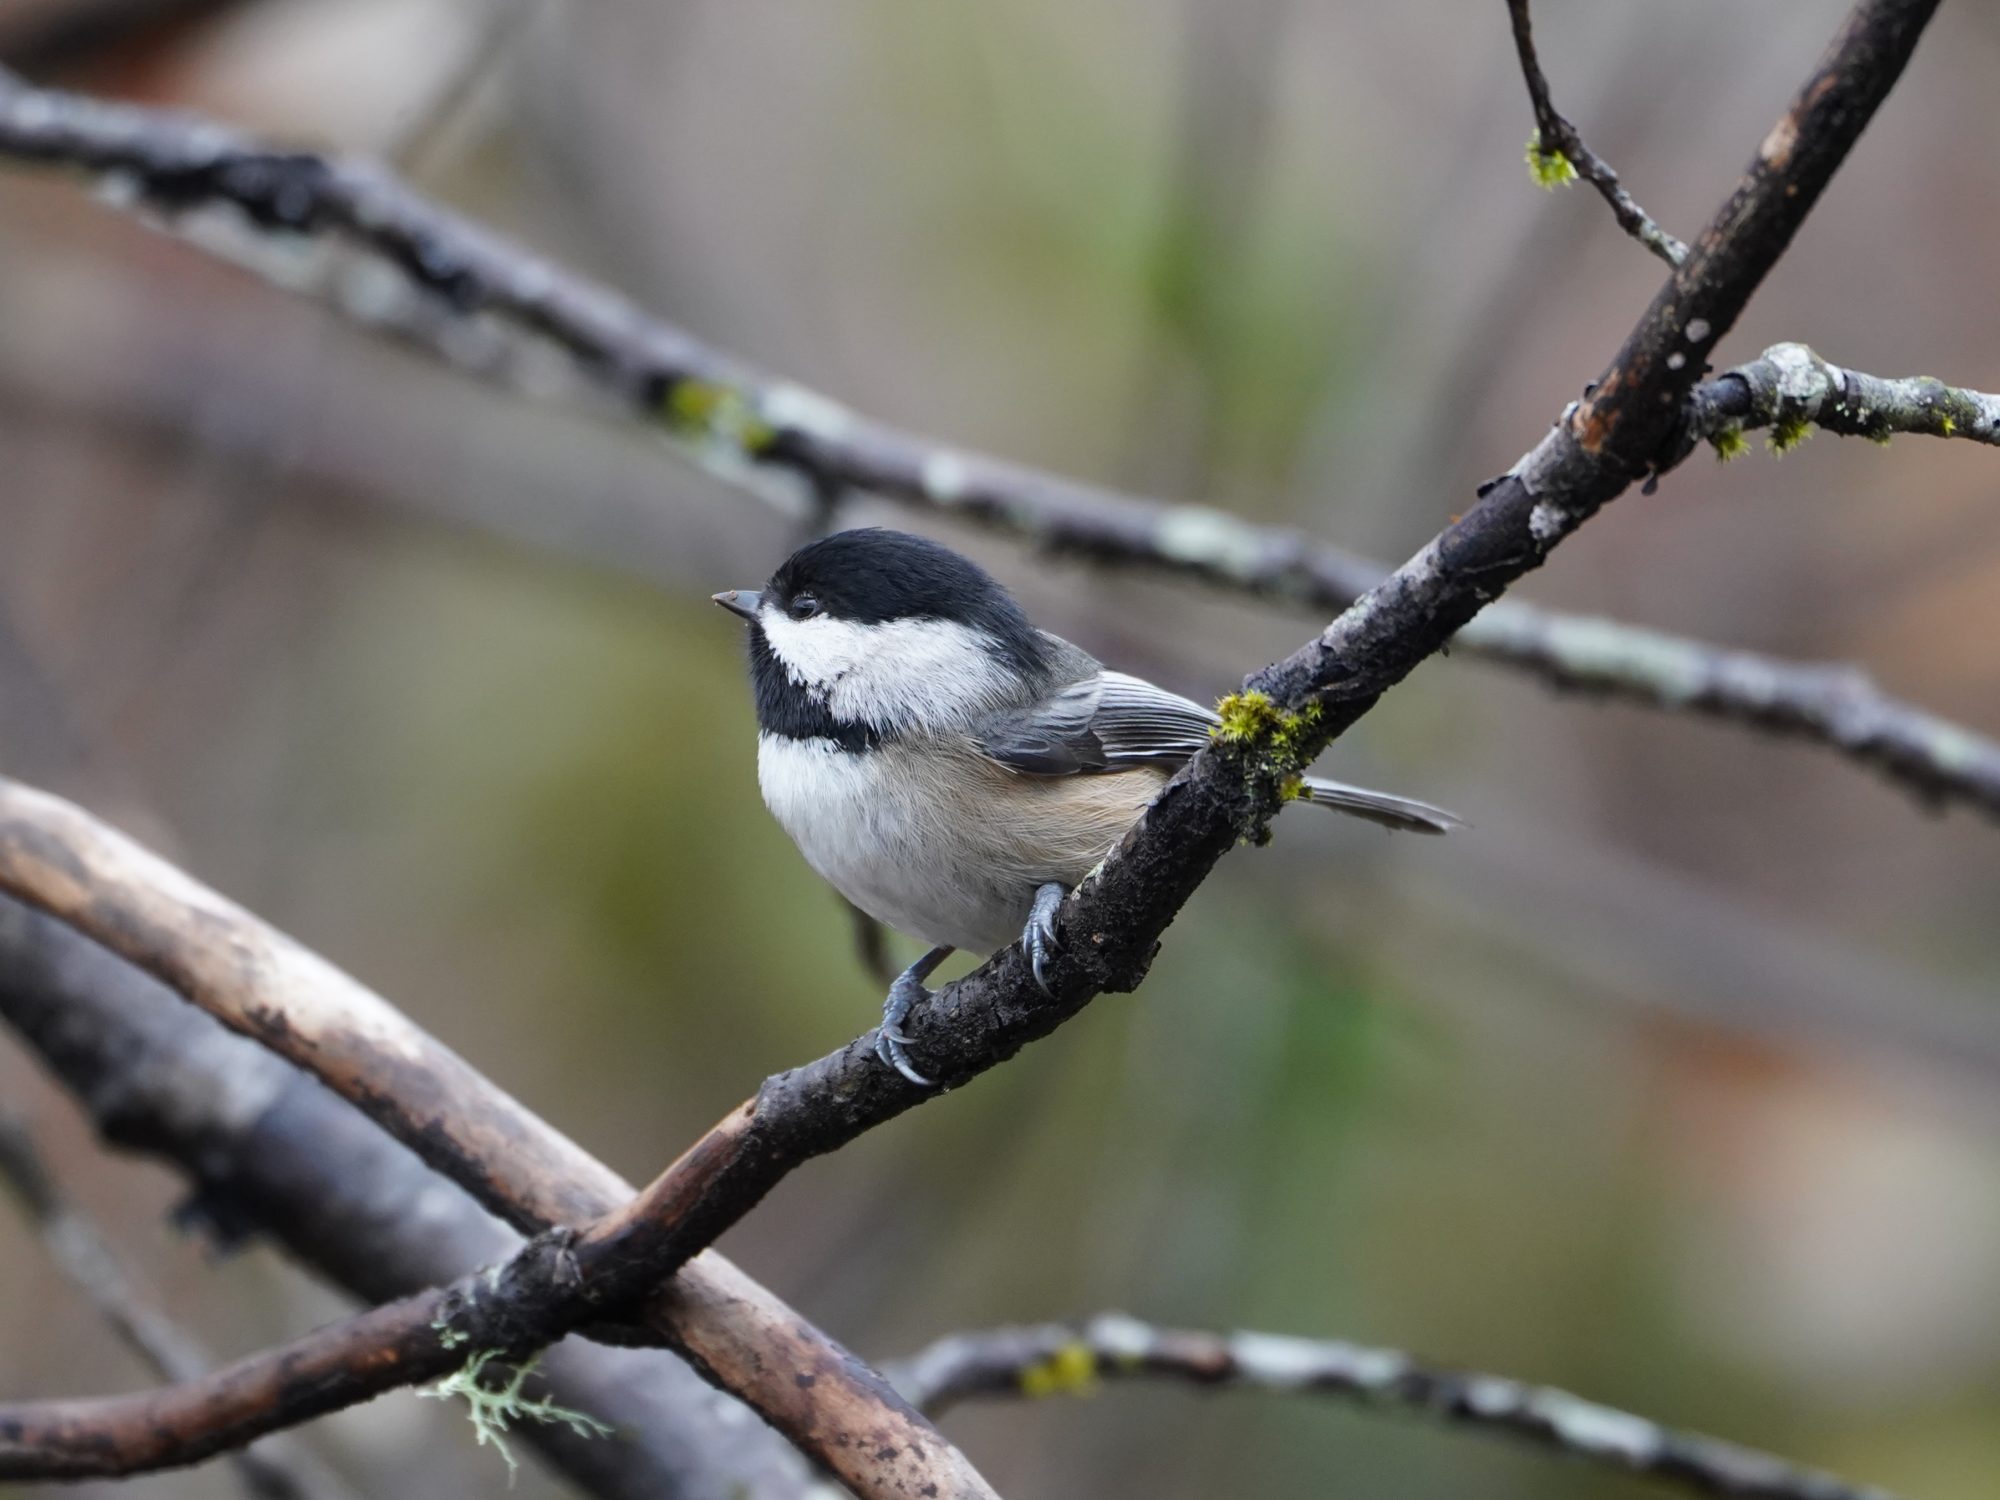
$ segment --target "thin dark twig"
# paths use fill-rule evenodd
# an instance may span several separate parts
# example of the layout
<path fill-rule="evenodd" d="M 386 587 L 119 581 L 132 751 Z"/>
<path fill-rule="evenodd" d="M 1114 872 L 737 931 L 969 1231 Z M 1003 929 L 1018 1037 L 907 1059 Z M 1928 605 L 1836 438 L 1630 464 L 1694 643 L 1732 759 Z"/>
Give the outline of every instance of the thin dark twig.
<path fill-rule="evenodd" d="M 1669 1428 L 1642 1416 L 1600 1405 L 1554 1387 L 1429 1364 L 1402 1350 L 1255 1332 L 1221 1334 L 1161 1327 L 1110 1313 L 1079 1326 L 1056 1324 L 965 1332 L 944 1337 L 910 1358 L 883 1367 L 910 1400 L 936 1415 L 965 1398 L 1088 1394 L 1100 1383 L 1152 1378 L 1212 1389 L 1243 1389 L 1328 1396 L 1372 1409 L 1425 1416 L 1483 1433 L 1526 1441 L 1598 1465 L 1673 1482 L 1695 1493 L 1766 1500 L 1893 1500 L 1889 1493 L 1792 1464 L 1774 1455 L 1711 1437 Z"/>
<path fill-rule="evenodd" d="M 168 1317 L 139 1286 L 97 1226 L 60 1191 L 25 1121 L 0 1113 L 0 1181 L 32 1223 L 53 1265 L 84 1295 L 103 1320 L 157 1377 L 177 1383 L 201 1380 L 215 1364 L 199 1341 Z M 350 1493 L 292 1439 L 275 1435 L 228 1455 L 247 1493 L 262 1500 L 343 1500 Z"/>
<path fill-rule="evenodd" d="M 1556 152 L 1597 189 L 1626 233 L 1673 268 L 1680 265 L 1688 253 L 1686 245 L 1659 227 L 1624 188 L 1616 172 L 1585 143 L 1575 126 L 1555 108 L 1533 43 L 1529 0 L 1508 0 L 1514 42 L 1537 122 L 1536 150 L 1545 157 Z"/>

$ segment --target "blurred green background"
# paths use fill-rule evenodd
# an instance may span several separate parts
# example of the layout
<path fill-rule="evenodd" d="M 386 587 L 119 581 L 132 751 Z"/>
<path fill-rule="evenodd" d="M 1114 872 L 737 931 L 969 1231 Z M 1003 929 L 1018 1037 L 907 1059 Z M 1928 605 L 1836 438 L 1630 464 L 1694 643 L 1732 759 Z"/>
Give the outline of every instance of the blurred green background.
<path fill-rule="evenodd" d="M 1824 752 L 1548 691 L 1473 663 L 1433 662 L 1337 747 L 1334 773 L 1452 806 L 1474 827 L 1441 842 L 1299 817 L 1219 870 L 1175 927 L 1142 993 L 1108 998 L 1012 1064 L 798 1173 L 723 1247 L 862 1354 L 889 1359 L 952 1329 L 1099 1312 L 1406 1345 L 1440 1361 L 1549 1382 L 1932 1500 L 1988 1500 L 2000 1484 L 2000 845 L 1973 813 L 1936 817 Z M 770 1072 L 814 1057 L 872 1024 L 880 994 L 852 959 L 848 920 L 760 807 L 739 629 L 705 595 L 760 580 L 803 533 L 618 424 L 482 388 L 112 215 L 67 184 L 4 172 L 0 203 L 0 768 L 76 795 L 364 978 L 621 1171 L 645 1178 Z M 550 0 L 416 159 L 425 188 L 598 275 L 701 336 L 896 423 L 1085 477 L 1285 522 L 1385 559 L 1407 555 L 1512 461 L 1601 367 L 1661 278 L 1586 189 L 1536 192 L 1521 161 L 1531 122 L 1499 4 L 885 3 L 881 0 Z M 2000 466 L 1974 445 L 1818 439 L 1793 456 L 1690 465 L 1591 524 L 1525 592 L 1538 600 L 1796 657 L 1858 659 L 1908 699 L 2000 734 Z M 1797 338 L 1854 367 L 2000 388 L 1991 244 L 2000 227 L 2000 12 L 1947 5 L 1906 80 L 1720 358 Z M 1008 1496 L 1637 1496 L 1643 1486 L 1480 1439 L 1291 1398 L 1146 1388 L 954 1413 L 945 1426 Z M 1558 101 L 1669 229 L 1694 233 L 1839 22 L 1841 3 L 1546 4 L 1536 14 Z M 49 62 L 46 77 L 363 151 L 396 143 L 492 22 L 472 0 L 259 0 Z M 859 499 L 843 519 L 919 525 L 980 556 L 1050 625 L 1124 666 L 1207 698 L 1306 637 L 1312 620 L 1060 564 Z M 167 1175 L 108 1159 L 20 1052 L 0 1046 L 0 1097 L 31 1110 L 72 1185 L 218 1348 L 248 1352 L 338 1306 L 267 1251 L 219 1264 L 166 1227 Z M 12 1220 L 0 1219 L 0 1391 L 27 1396 L 128 1388 L 138 1376 Z M 502 1479 L 456 1416 L 401 1395 L 319 1425 L 311 1439 L 368 1494 L 488 1495 Z M 71 0 L 0 0 L 0 60 L 29 45 Z M 214 1470 L 123 1487 L 172 1500 L 221 1492 Z"/>

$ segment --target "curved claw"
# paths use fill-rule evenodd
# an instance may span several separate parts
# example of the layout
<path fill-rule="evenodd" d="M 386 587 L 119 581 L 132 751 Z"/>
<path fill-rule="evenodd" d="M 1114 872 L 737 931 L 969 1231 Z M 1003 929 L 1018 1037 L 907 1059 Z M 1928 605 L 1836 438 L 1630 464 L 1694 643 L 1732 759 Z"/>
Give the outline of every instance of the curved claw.
<path fill-rule="evenodd" d="M 900 1025 L 918 1002 L 930 998 L 922 982 L 952 951 L 949 947 L 939 947 L 930 951 L 898 976 L 890 986 L 884 1005 L 882 1022 L 875 1033 L 874 1050 L 878 1058 L 912 1084 L 922 1088 L 936 1087 L 935 1081 L 916 1069 L 910 1060 L 908 1049 L 909 1038 Z"/>
<path fill-rule="evenodd" d="M 1022 947 L 1029 960 L 1034 980 L 1043 993 L 1052 997 L 1053 993 L 1046 977 L 1046 968 L 1051 954 L 1062 951 L 1055 925 L 1056 915 L 1067 893 L 1059 883 L 1049 882 L 1038 888 L 1021 940 Z"/>
<path fill-rule="evenodd" d="M 918 1071 L 910 1062 L 907 1050 L 908 1038 L 897 1028 L 886 1024 L 876 1029 L 874 1049 L 879 1060 L 916 1086 L 924 1088 L 936 1087 L 935 1081 Z"/>

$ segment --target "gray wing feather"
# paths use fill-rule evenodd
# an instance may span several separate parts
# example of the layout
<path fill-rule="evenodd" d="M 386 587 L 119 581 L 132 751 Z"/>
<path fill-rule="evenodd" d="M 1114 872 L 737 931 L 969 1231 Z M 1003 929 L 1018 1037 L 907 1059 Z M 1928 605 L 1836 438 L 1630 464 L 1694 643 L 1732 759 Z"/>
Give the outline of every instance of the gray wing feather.
<path fill-rule="evenodd" d="M 994 716 L 979 727 L 977 737 L 982 753 L 1011 769 L 1034 775 L 1070 775 L 1112 771 L 1139 765 L 1177 767 L 1201 748 L 1218 719 L 1202 706 L 1124 673 L 1096 672 L 1029 706 Z"/>
<path fill-rule="evenodd" d="M 982 752 L 1000 764 L 1025 774 L 1054 776 L 1101 773 L 1147 764 L 1172 771 L 1205 746 L 1219 720 L 1211 710 L 1139 678 L 1108 670 L 1090 674 L 1033 705 L 996 716 L 981 727 L 977 737 Z M 1453 814 L 1415 800 L 1316 778 L 1305 778 L 1302 789 L 1305 801 L 1402 831 L 1442 833 L 1462 824 Z"/>

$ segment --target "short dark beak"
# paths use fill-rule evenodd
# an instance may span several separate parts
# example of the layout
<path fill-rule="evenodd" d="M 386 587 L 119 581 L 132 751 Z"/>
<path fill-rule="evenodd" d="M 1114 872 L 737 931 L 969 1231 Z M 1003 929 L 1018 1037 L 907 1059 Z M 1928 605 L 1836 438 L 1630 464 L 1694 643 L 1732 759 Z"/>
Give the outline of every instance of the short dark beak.
<path fill-rule="evenodd" d="M 761 600 L 760 590 L 744 590 L 724 591 L 712 595 L 713 602 L 746 620 L 756 620 Z"/>

